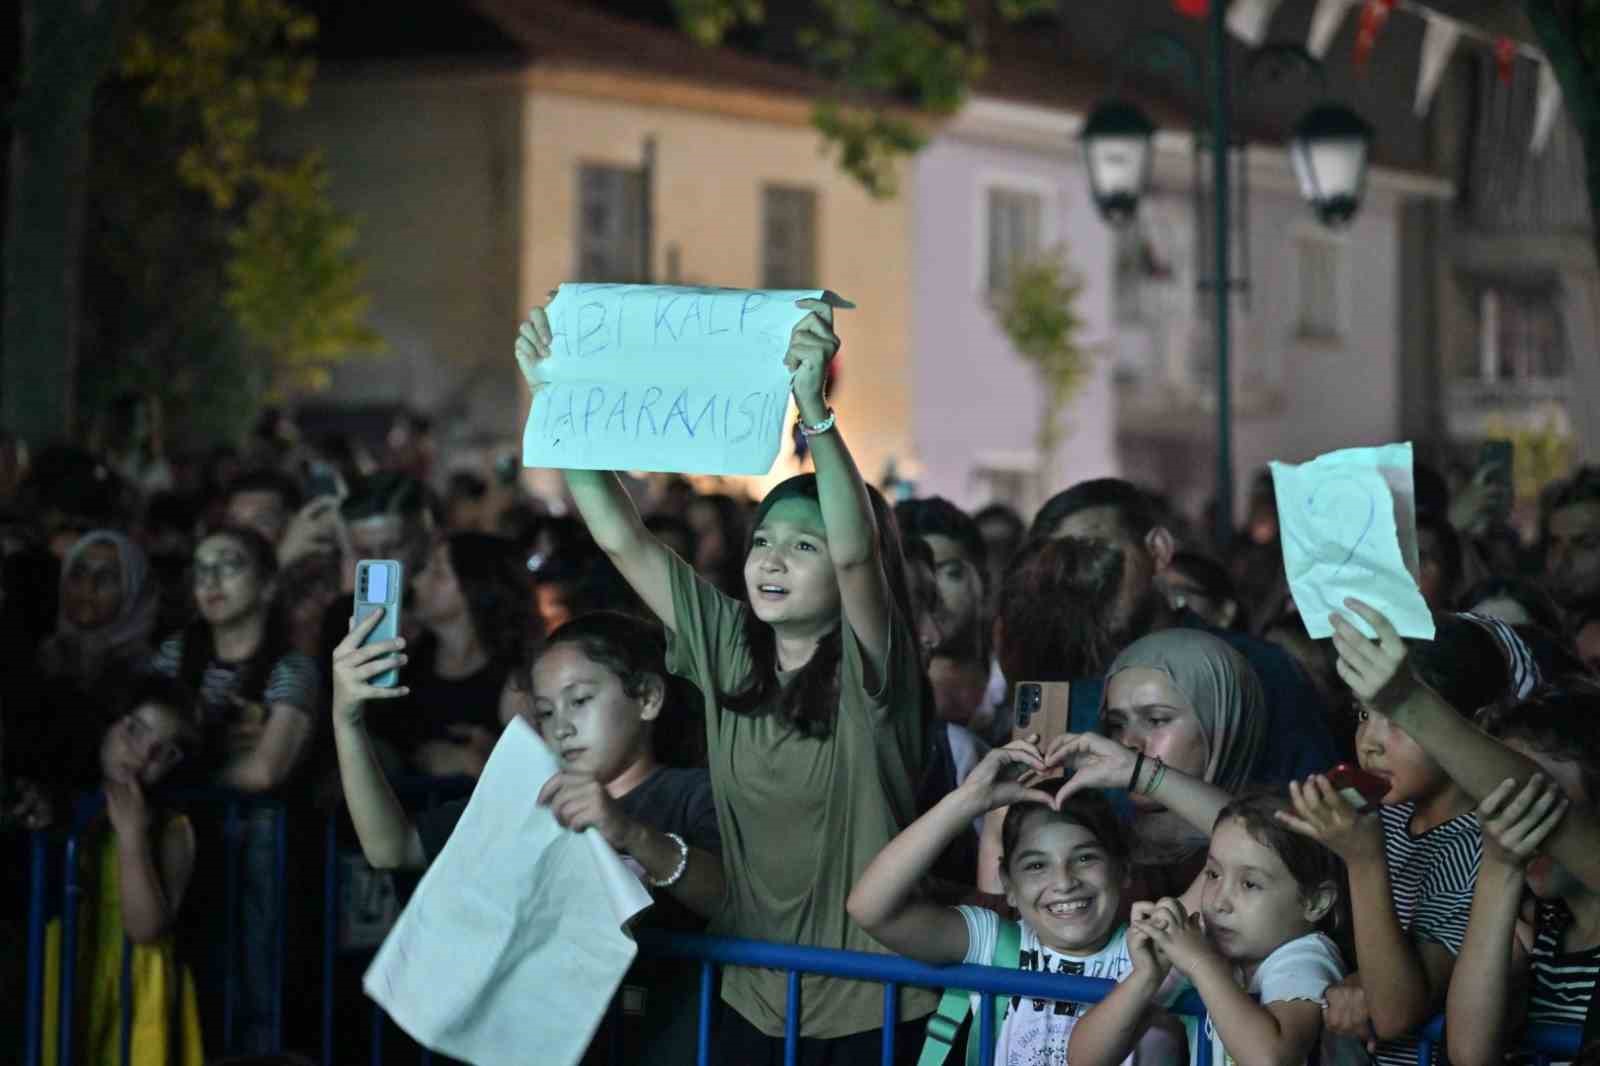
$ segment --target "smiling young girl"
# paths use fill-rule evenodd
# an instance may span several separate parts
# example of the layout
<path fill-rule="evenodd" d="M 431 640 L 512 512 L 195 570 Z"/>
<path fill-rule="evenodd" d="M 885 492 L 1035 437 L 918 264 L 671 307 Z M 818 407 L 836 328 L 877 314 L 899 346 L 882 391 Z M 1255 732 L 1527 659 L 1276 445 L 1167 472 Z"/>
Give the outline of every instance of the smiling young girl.
<path fill-rule="evenodd" d="M 827 303 L 801 301 L 808 313 L 793 330 L 785 363 L 817 473 L 790 479 L 768 494 L 758 512 L 743 566 L 748 603 L 728 597 L 650 535 L 614 473 L 566 470 L 567 485 L 596 541 L 671 633 L 668 665 L 703 691 L 710 767 L 724 846 L 728 904 L 711 922 L 717 934 L 838 949 L 882 951 L 845 913 L 845 899 L 860 873 L 901 827 L 912 822 L 926 728 L 923 680 L 892 514 L 868 493 L 824 398 L 825 367 L 839 346 Z M 808 976 L 801 981 L 801 1059 L 833 1063 L 880 1062 L 881 1002 L 850 981 Z M 727 1061 L 757 1064 L 782 1060 L 788 984 L 782 971 L 729 968 L 722 979 L 725 1010 L 717 1042 Z M 543 388 L 542 362 L 550 355 L 551 329 L 543 310 L 535 310 L 521 332 L 516 353 L 531 389 Z M 916 1042 L 918 1020 L 933 1008 L 933 994 L 911 989 L 901 995 L 902 1051 Z"/>
<path fill-rule="evenodd" d="M 1316 842 L 1300 837 L 1280 824 L 1276 817 L 1290 807 L 1277 796 L 1254 794 L 1228 804 L 1217 818 L 1203 871 L 1200 908 L 1192 914 L 1176 899 L 1134 904 L 1129 941 L 1135 962 L 1134 973 L 1080 1020 L 1069 1051 L 1074 1066 L 1108 1066 L 1124 1057 L 1170 966 L 1189 980 L 1204 1002 L 1217 1065 L 1318 1062 L 1324 1066 L 1354 1066 L 1367 1060 L 1360 1042 L 1329 1032 L 1322 1018 L 1324 994 L 1345 975 L 1342 957 L 1327 933 L 1335 924 L 1343 877 L 1336 855 Z"/>
<path fill-rule="evenodd" d="M 852 917 L 887 948 L 930 964 L 1006 965 L 997 948 L 1008 922 L 990 909 L 942 906 L 916 898 L 917 886 L 945 846 L 978 816 L 1006 806 L 1000 874 L 1008 904 L 1016 908 L 1021 923 L 1016 936 L 1017 964 L 1022 970 L 1121 980 L 1133 969 L 1122 914 L 1129 869 L 1125 837 L 1110 805 L 1096 792 L 1084 792 L 1055 804 L 1061 779 L 1042 780 L 1027 786 L 1004 779 L 1008 766 L 1044 773 L 1047 763 L 1033 742 L 1023 739 L 989 753 L 962 784 L 887 846 L 862 874 L 847 904 Z M 996 1035 L 994 1066 L 1023 1066 L 1066 1062 L 1068 1040 L 1081 1009 L 1077 1004 L 1011 997 Z M 930 1025 L 929 1040 L 939 1039 Z"/>

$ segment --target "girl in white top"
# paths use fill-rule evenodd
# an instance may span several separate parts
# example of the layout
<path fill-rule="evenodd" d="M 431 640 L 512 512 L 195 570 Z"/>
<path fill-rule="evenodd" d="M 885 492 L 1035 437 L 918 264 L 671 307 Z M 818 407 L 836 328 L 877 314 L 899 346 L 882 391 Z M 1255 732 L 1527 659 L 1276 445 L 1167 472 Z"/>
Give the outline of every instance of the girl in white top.
<path fill-rule="evenodd" d="M 1126 838 L 1109 802 L 1096 791 L 1067 796 L 1063 779 L 1040 780 L 1037 776 L 1064 759 L 1063 753 L 1043 754 L 1031 740 L 1018 740 L 988 753 L 961 785 L 900 834 L 867 866 L 847 902 L 850 916 L 875 939 L 893 951 L 930 964 L 994 964 L 1001 917 L 988 908 L 943 906 L 917 897 L 917 888 L 950 840 L 986 812 L 1006 805 L 1000 875 L 1009 904 L 1017 909 L 1021 924 L 1019 968 L 1027 971 L 1121 980 L 1133 970 L 1122 903 L 1129 876 Z M 995 1044 L 994 1066 L 1065 1066 L 1068 1040 L 1083 1005 L 1014 996 L 1008 1002 Z M 1141 1044 L 1138 1064 L 1183 1060 L 1181 1028 L 1158 1011 L 1173 996 L 1156 996 L 1160 1001 L 1136 1024 L 1126 1057 L 1153 1022 L 1160 1022 L 1149 1043 Z M 1034 781 L 1026 785 L 1011 780 L 1016 770 L 1033 771 Z"/>
<path fill-rule="evenodd" d="M 1311 1062 L 1316 1055 L 1322 1066 L 1359 1066 L 1368 1060 L 1360 1041 L 1334 1035 L 1325 1028 L 1322 1015 L 1325 990 L 1343 979 L 1346 970 L 1337 948 L 1322 930 L 1335 923 L 1343 878 L 1338 859 L 1328 849 L 1287 829 L 1275 817 L 1290 808 L 1283 798 L 1258 793 L 1225 806 L 1216 821 L 1202 879 L 1201 908 L 1192 915 L 1175 898 L 1134 904 L 1128 937 L 1136 971 L 1079 1021 L 1069 1047 L 1072 1066 L 1111 1066 L 1126 1056 L 1138 1027 L 1171 968 L 1183 973 L 1206 1005 L 1214 1063 L 1247 1066 Z"/>

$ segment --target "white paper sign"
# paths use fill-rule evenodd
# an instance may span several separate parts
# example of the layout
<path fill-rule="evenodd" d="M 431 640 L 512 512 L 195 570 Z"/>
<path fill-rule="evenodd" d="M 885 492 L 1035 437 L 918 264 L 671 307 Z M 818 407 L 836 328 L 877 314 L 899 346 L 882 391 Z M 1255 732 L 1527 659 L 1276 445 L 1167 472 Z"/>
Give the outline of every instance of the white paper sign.
<path fill-rule="evenodd" d="M 823 290 L 755 290 L 639 285 L 566 283 L 547 307 L 552 333 L 552 355 L 540 365 L 546 384 L 537 391 L 524 432 L 523 463 L 533 467 L 759 475 L 767 473 L 778 455 L 786 426 L 791 374 L 783 364 L 793 328 L 807 312 L 794 304 L 800 299 L 824 299 L 846 306 Z"/>
<path fill-rule="evenodd" d="M 1329 614 L 1339 610 L 1369 637 L 1373 636 L 1369 626 L 1343 606 L 1346 598 L 1357 598 L 1385 613 L 1402 637 L 1432 639 L 1435 631 L 1432 617 L 1416 581 L 1419 570 L 1411 445 L 1407 443 L 1375 448 L 1357 448 L 1331 453 L 1299 466 L 1275 462 L 1270 465 L 1275 488 L 1284 561 L 1292 595 L 1309 634 L 1317 640 L 1332 636 Z"/>
<path fill-rule="evenodd" d="M 514 718 L 495 748 L 460 821 L 377 954 L 363 979 L 365 991 L 413 1038 L 430 1049 L 481 1066 L 523 1062 L 570 1066 L 581 1059 L 637 949 L 625 926 L 652 902 L 648 893 L 597 832 L 567 832 L 533 798 L 558 767 L 556 758 L 523 720 Z"/>

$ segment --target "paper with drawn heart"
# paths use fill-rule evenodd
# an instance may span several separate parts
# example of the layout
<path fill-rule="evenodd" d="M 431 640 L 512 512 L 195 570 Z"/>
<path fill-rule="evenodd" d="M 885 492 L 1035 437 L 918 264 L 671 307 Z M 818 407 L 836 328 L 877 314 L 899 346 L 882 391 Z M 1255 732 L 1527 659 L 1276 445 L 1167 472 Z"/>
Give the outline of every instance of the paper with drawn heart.
<path fill-rule="evenodd" d="M 430 1049 L 473 1064 L 530 1062 L 570 1066 L 582 1057 L 637 949 L 626 925 L 652 902 L 648 893 L 597 832 L 574 833 L 561 828 L 550 811 L 532 801 L 539 786 L 557 771 L 557 759 L 524 721 L 514 718 L 495 748 L 451 837 L 424 877 L 364 976 L 364 990 L 411 1036 Z"/>
<path fill-rule="evenodd" d="M 746 290 L 702 287 L 564 283 L 546 309 L 552 333 L 551 355 L 539 365 L 543 381 L 532 402 L 523 438 L 523 463 L 530 467 L 756 475 L 767 474 L 778 455 L 786 431 L 791 373 L 783 364 L 794 326 L 807 314 L 795 301 L 819 298 L 840 309 L 852 305 L 826 290 Z"/>
<path fill-rule="evenodd" d="M 1375 448 L 1356 448 L 1330 453 L 1302 465 L 1270 463 L 1276 494 L 1284 562 L 1292 596 L 1309 635 L 1316 639 L 1331 638 L 1330 612 L 1340 611 L 1369 637 L 1374 635 L 1366 623 L 1343 606 L 1347 598 L 1358 598 L 1384 613 L 1402 637 L 1433 639 L 1434 623 L 1416 580 L 1419 572 L 1411 444 L 1405 443 Z"/>

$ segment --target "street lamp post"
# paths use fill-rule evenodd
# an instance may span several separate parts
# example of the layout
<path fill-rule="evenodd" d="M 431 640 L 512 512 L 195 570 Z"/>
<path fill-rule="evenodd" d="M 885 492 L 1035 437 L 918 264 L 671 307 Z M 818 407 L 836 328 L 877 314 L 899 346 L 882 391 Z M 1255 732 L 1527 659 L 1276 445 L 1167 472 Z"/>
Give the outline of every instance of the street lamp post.
<path fill-rule="evenodd" d="M 1214 232 L 1213 278 L 1208 287 L 1214 300 L 1217 436 L 1215 538 L 1220 549 L 1233 535 L 1233 491 L 1230 358 L 1232 291 L 1243 284 L 1232 279 L 1230 153 L 1232 146 L 1231 82 L 1224 3 L 1214 0 L 1209 4 L 1209 80 L 1195 54 L 1173 38 L 1160 34 L 1161 57 L 1170 64 L 1175 54 L 1186 60 L 1193 87 L 1208 91 Z M 1289 150 L 1301 193 L 1325 225 L 1338 228 L 1349 223 L 1361 205 L 1373 128 L 1342 105 L 1324 102 L 1311 109 L 1295 127 Z M 1081 131 L 1091 191 L 1099 212 L 1108 223 L 1119 228 L 1132 222 L 1148 185 L 1153 163 L 1155 126 L 1136 105 L 1113 98 L 1094 107 Z M 1322 76 L 1321 64 L 1298 46 L 1270 45 L 1258 51 L 1257 58 L 1285 59 Z M 1252 60 L 1251 72 L 1264 65 Z"/>

